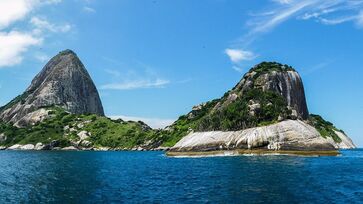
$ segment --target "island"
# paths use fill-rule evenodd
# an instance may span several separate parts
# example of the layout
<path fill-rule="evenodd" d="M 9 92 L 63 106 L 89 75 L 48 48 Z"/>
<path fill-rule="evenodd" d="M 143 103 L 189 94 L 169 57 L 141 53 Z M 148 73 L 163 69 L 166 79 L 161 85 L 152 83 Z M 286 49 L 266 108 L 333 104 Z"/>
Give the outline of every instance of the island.
<path fill-rule="evenodd" d="M 121 119 L 113 120 L 105 116 L 103 108 L 97 89 L 85 67 L 75 53 L 69 49 L 61 52 L 50 60 L 32 81 L 30 86 L 20 95 L 4 106 L 0 108 L 0 149 L 19 150 L 166 150 L 168 156 L 216 154 L 271 153 L 337 155 L 339 149 L 356 148 L 351 139 L 341 130 L 336 127 L 330 122 L 324 120 L 321 116 L 309 113 L 305 97 L 305 93 L 302 79 L 296 70 L 290 66 L 274 62 L 263 62 L 251 68 L 234 88 L 227 92 L 222 97 L 193 107 L 191 111 L 164 129 L 153 129 L 141 121 L 125 121 Z"/>

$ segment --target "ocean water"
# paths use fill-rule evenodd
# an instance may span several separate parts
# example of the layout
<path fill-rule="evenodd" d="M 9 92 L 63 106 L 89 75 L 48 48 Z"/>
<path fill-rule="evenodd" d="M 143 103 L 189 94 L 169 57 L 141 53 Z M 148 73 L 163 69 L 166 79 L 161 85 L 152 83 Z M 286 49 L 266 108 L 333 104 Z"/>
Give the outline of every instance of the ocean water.
<path fill-rule="evenodd" d="M 342 151 L 342 156 L 332 157 L 263 156 L 241 156 L 194 158 L 168 158 L 161 152 L 63 152 L 51 151 L 47 152 L 17 151 L 0 151 L 0 203 L 363 203 L 363 149 Z"/>

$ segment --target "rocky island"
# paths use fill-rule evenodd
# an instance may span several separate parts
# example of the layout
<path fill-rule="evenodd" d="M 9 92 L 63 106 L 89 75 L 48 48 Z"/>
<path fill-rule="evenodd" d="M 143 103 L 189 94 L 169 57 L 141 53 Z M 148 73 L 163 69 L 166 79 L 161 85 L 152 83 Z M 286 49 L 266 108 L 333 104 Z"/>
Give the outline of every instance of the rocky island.
<path fill-rule="evenodd" d="M 265 152 L 307 153 L 305 152 L 324 154 L 335 154 L 337 149 L 355 148 L 353 142 L 343 131 L 338 129 L 331 123 L 326 121 L 318 115 L 309 115 L 302 81 L 300 75 L 290 66 L 272 62 L 263 62 L 252 68 L 233 89 L 225 93 L 223 97 L 194 107 L 192 111 L 186 115 L 179 118 L 169 129 L 177 137 L 185 134 L 171 149 L 168 154 L 175 155 L 206 153 L 214 153 L 219 151 L 234 150 L 242 153 Z"/>
<path fill-rule="evenodd" d="M 354 144 L 344 132 L 317 115 L 309 114 L 305 97 L 303 84 L 300 76 L 292 67 L 274 62 L 263 62 L 252 68 L 233 89 L 224 94 L 222 98 L 207 102 L 194 107 L 191 112 L 182 116 L 170 126 L 164 129 L 153 129 L 141 121 L 133 121 L 113 120 L 105 116 L 103 108 L 97 89 L 85 67 L 76 54 L 69 49 L 61 52 L 51 59 L 34 79 L 24 93 L 15 98 L 0 109 L 0 149 L 19 150 L 170 150 L 166 153 L 171 156 L 222 152 L 226 151 L 251 152 L 288 152 L 292 153 L 314 152 L 334 154 L 341 148 L 355 148 Z"/>

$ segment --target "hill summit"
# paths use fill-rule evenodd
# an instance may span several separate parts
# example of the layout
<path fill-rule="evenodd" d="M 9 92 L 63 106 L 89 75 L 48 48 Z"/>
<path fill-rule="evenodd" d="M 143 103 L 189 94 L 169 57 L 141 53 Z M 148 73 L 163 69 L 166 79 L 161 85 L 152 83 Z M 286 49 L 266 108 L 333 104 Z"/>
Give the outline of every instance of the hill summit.
<path fill-rule="evenodd" d="M 100 115 L 104 115 L 102 104 L 97 90 L 90 76 L 82 63 L 76 54 L 70 50 L 66 50 L 61 52 L 50 60 L 36 77 L 32 80 L 31 84 L 24 93 L 14 99 L 6 105 L 0 108 L 0 120 L 7 122 L 11 122 L 20 127 L 28 125 L 30 123 L 35 123 L 43 119 L 48 113 L 42 108 L 52 106 L 58 106 L 71 113 L 78 114 L 83 114 L 88 113 Z"/>

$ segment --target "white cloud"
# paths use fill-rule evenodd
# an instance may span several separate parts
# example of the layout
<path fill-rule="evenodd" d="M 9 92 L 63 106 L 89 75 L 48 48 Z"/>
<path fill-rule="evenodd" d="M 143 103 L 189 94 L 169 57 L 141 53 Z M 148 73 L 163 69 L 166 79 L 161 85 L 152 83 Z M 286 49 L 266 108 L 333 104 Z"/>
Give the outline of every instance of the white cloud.
<path fill-rule="evenodd" d="M 128 116 L 120 115 L 118 116 L 108 116 L 112 119 L 118 119 L 120 118 L 126 121 L 142 121 L 144 122 L 151 127 L 156 129 L 163 128 L 164 128 L 172 124 L 175 120 L 176 119 L 168 119 L 152 118 L 140 117 Z"/>
<path fill-rule="evenodd" d="M 0 28 L 3 28 L 8 26 L 12 23 L 23 18 L 31 11 L 34 6 L 34 2 L 33 1 L 21 0 L 1 0 L 0 3 Z"/>
<path fill-rule="evenodd" d="M 44 31 L 58 32 L 68 32 L 71 28 L 70 24 L 58 25 L 50 23 L 44 19 L 33 16 L 40 7 L 47 5 L 57 4 L 63 1 L 61 0 L 0 0 L 0 67 L 9 67 L 21 63 L 23 59 L 23 54 L 32 47 L 41 45 L 45 38 Z M 15 22 L 24 21 L 24 20 L 29 21 L 33 28 L 29 29 L 26 25 L 22 27 L 18 26 L 13 27 Z M 45 56 L 35 55 L 38 60 L 44 60 Z"/>
<path fill-rule="evenodd" d="M 319 18 L 320 22 L 326 25 L 334 25 L 339 24 L 350 21 L 354 20 L 358 17 L 354 16 L 346 16 L 348 17 L 343 17 L 332 19 Z"/>
<path fill-rule="evenodd" d="M 38 39 L 29 34 L 13 31 L 8 33 L 4 32 L 0 32 L 0 67 L 3 67 L 15 65 L 21 63 L 23 59 L 22 54 L 28 50 L 31 46 L 39 45 L 42 43 L 42 39 Z"/>
<path fill-rule="evenodd" d="M 38 34 L 44 31 L 49 31 L 57 33 L 62 32 L 60 33 L 64 33 L 70 31 L 71 27 L 71 25 L 67 23 L 63 25 L 56 25 L 49 22 L 46 19 L 37 17 L 32 17 L 30 21 L 31 24 L 35 26 L 38 32 L 35 32 Z"/>
<path fill-rule="evenodd" d="M 239 63 L 243 61 L 247 61 L 255 59 L 258 56 L 253 53 L 253 52 L 240 49 L 226 49 L 225 52 L 228 56 L 232 62 L 237 63 Z"/>
<path fill-rule="evenodd" d="M 247 22 L 247 26 L 249 29 L 248 33 L 242 37 L 242 41 L 245 45 L 251 43 L 260 34 L 268 32 L 272 30 L 277 26 L 290 19 L 307 20 L 314 20 L 319 23 L 326 25 L 334 25 L 349 22 L 354 22 L 359 28 L 363 28 L 363 15 L 361 11 L 363 11 L 363 0 L 328 0 L 330 1 L 322 0 L 271 0 L 276 3 L 268 9 L 262 11 L 258 14 L 254 13 Z"/>
<path fill-rule="evenodd" d="M 288 4 L 292 3 L 292 0 L 271 0 L 274 2 L 281 4 Z"/>
<path fill-rule="evenodd" d="M 292 16 L 314 3 L 315 2 L 310 0 L 306 0 L 304 1 L 299 1 L 298 3 L 290 4 L 287 6 L 283 6 L 283 8 L 278 10 L 279 11 L 272 12 L 273 14 L 269 16 L 264 16 L 264 18 L 262 19 L 254 19 L 248 23 L 251 27 L 252 25 L 252 29 L 249 34 L 249 35 L 253 35 L 257 33 L 266 32 L 270 31 L 271 30 L 276 26 L 290 18 Z"/>
<path fill-rule="evenodd" d="M 127 65 L 117 60 L 106 57 L 102 58 L 113 67 L 134 67 L 131 69 L 126 69 L 122 68 L 116 69 L 104 69 L 105 72 L 110 75 L 109 80 L 110 82 L 101 86 L 100 85 L 100 89 L 107 90 L 128 90 L 141 89 L 160 88 L 164 88 L 171 83 L 170 81 L 165 79 L 155 72 L 153 67 L 144 63 L 140 61 L 136 61 L 134 65 Z"/>
<path fill-rule="evenodd" d="M 95 9 L 87 6 L 85 6 L 84 8 L 83 6 L 83 11 L 89 13 L 94 13 L 97 11 Z"/>
<path fill-rule="evenodd" d="M 356 25 L 361 28 L 363 28 L 363 10 L 361 11 L 360 11 L 359 15 L 357 17 L 356 21 Z"/>
<path fill-rule="evenodd" d="M 104 90 L 131 90 L 136 89 L 155 88 L 164 88 L 165 86 L 166 85 L 170 83 L 170 81 L 162 79 L 149 80 L 141 79 L 142 80 L 124 81 L 120 83 L 113 83 L 102 85 L 100 88 Z"/>
<path fill-rule="evenodd" d="M 0 29 L 4 28 L 8 26 L 17 21 L 21 20 L 27 16 L 32 10 L 38 6 L 50 4 L 56 4 L 61 2 L 63 0 L 1 0 L 0 3 Z"/>

